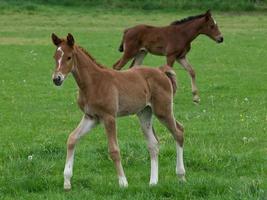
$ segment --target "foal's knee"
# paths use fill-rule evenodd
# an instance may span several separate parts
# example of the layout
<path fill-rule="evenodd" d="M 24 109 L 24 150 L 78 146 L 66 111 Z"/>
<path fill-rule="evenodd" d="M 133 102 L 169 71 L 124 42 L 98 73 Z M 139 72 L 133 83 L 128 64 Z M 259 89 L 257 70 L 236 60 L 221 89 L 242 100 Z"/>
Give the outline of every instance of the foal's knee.
<path fill-rule="evenodd" d="M 70 135 L 68 139 L 67 144 L 68 149 L 70 149 L 70 150 L 74 148 L 76 143 L 76 139 L 74 135 Z"/>
<path fill-rule="evenodd" d="M 196 75 L 194 70 L 192 68 L 189 72 L 191 77 L 194 79 Z"/>
<path fill-rule="evenodd" d="M 113 161 L 115 162 L 120 160 L 120 153 L 119 149 L 114 150 L 110 151 L 109 152 L 110 156 Z"/>
<path fill-rule="evenodd" d="M 183 131 L 179 130 L 177 130 L 175 136 L 174 136 L 176 140 L 181 147 L 183 147 L 184 139 Z"/>
<path fill-rule="evenodd" d="M 151 157 L 157 157 L 159 152 L 158 143 L 156 142 L 157 143 L 149 144 L 148 147 L 150 154 Z"/>

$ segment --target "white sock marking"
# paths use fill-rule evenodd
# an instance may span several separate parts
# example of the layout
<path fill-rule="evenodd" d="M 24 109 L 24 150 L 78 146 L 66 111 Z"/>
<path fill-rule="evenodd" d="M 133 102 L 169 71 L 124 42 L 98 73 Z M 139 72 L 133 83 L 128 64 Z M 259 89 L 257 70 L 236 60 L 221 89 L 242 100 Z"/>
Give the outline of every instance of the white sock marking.
<path fill-rule="evenodd" d="M 185 174 L 185 171 L 183 159 L 183 148 L 178 144 L 176 144 L 177 152 L 177 160 L 176 171 L 177 175 L 181 175 L 181 176 Z"/>
<path fill-rule="evenodd" d="M 120 176 L 118 177 L 119 179 L 119 186 L 122 187 L 128 187 L 128 183 L 126 177 L 124 176 Z"/>
<path fill-rule="evenodd" d="M 158 159 L 157 157 L 153 159 L 151 159 L 151 172 L 150 183 L 148 183 L 152 186 L 157 184 L 158 182 Z"/>
<path fill-rule="evenodd" d="M 92 129 L 95 126 L 96 122 L 97 121 L 88 118 L 84 116 L 81 121 L 77 128 L 75 130 L 76 134 L 75 132 L 76 141 L 77 140 Z M 69 158 L 66 162 L 64 170 L 64 187 L 65 189 L 69 189 L 71 188 L 71 184 L 70 182 L 73 172 L 74 153 L 75 150 L 73 149 Z"/>

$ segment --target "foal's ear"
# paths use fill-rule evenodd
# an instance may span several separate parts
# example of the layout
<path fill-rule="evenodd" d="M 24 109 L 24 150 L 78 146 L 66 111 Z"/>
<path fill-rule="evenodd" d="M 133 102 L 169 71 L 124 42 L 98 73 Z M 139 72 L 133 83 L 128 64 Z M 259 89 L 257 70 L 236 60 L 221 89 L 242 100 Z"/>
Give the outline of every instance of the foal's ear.
<path fill-rule="evenodd" d="M 51 37 L 54 44 L 54 45 L 58 46 L 62 41 L 60 38 L 53 33 L 52 33 Z"/>
<path fill-rule="evenodd" d="M 206 11 L 205 16 L 206 21 L 208 21 L 211 16 L 211 10 L 210 9 Z"/>
<path fill-rule="evenodd" d="M 67 38 L 67 44 L 71 47 L 73 47 L 75 41 L 74 40 L 74 36 L 73 38 L 72 34 L 68 33 Z"/>

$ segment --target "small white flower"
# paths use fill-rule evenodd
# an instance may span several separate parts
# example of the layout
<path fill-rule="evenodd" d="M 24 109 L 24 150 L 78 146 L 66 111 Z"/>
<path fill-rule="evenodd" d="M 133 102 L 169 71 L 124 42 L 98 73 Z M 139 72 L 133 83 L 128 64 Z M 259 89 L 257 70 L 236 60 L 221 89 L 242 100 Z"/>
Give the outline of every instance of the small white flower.
<path fill-rule="evenodd" d="M 204 108 L 203 113 L 206 113 L 206 110 Z"/>
<path fill-rule="evenodd" d="M 33 159 L 33 155 L 29 155 L 28 158 L 29 162 L 30 161 Z"/>
<path fill-rule="evenodd" d="M 245 96 L 244 101 L 248 102 L 248 98 L 246 97 Z"/>
<path fill-rule="evenodd" d="M 242 139 L 244 143 L 245 144 L 249 142 L 248 138 L 247 137 L 243 137 Z"/>
<path fill-rule="evenodd" d="M 23 80 L 24 83 L 26 83 L 26 80 Z"/>

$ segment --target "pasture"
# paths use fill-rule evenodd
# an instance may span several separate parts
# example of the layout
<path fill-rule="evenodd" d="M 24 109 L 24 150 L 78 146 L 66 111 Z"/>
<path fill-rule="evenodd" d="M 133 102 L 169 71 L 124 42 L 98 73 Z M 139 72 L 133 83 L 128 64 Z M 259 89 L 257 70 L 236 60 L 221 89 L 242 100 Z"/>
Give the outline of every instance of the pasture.
<path fill-rule="evenodd" d="M 109 67 L 122 55 L 117 51 L 124 28 L 143 23 L 155 25 L 165 25 L 175 20 L 200 13 L 205 11 L 170 12 L 150 11 L 143 12 L 134 10 L 112 11 L 97 9 L 68 8 L 59 7 L 43 8 L 37 11 L 6 11 L 0 13 L 0 63 L 1 67 L 0 86 L 0 199 L 211 199 L 243 199 L 266 199 L 267 179 L 267 81 L 267 47 L 267 13 L 232 13 L 212 12 L 225 38 L 224 43 L 218 44 L 203 35 L 194 41 L 188 58 L 196 71 L 196 78 L 201 98 L 201 105 L 193 105 L 192 100 L 190 80 L 186 72 L 176 63 L 174 67 L 177 74 L 179 88 L 174 101 L 175 116 L 185 126 L 185 135 L 184 158 L 188 181 L 184 184 L 179 183 L 175 174 L 175 161 L 176 157 L 175 144 L 169 132 L 155 119 L 154 126 L 160 142 L 159 167 L 159 184 L 155 187 L 149 188 L 150 160 L 146 145 L 136 116 L 118 119 L 118 136 L 124 168 L 129 184 L 128 189 L 119 189 L 114 166 L 108 154 L 107 141 L 103 127 L 98 127 L 80 141 L 76 149 L 72 190 L 66 194 L 63 189 L 63 171 L 65 162 L 66 142 L 68 135 L 78 124 L 83 115 L 76 104 L 77 86 L 70 75 L 61 88 L 54 87 L 51 76 L 55 66 L 53 56 L 55 49 L 50 38 L 52 32 L 65 37 L 69 31 L 73 34 L 77 43 L 89 51 L 97 61 Z M 148 55 L 145 60 L 145 65 L 159 66 L 165 63 L 165 58 Z"/>

